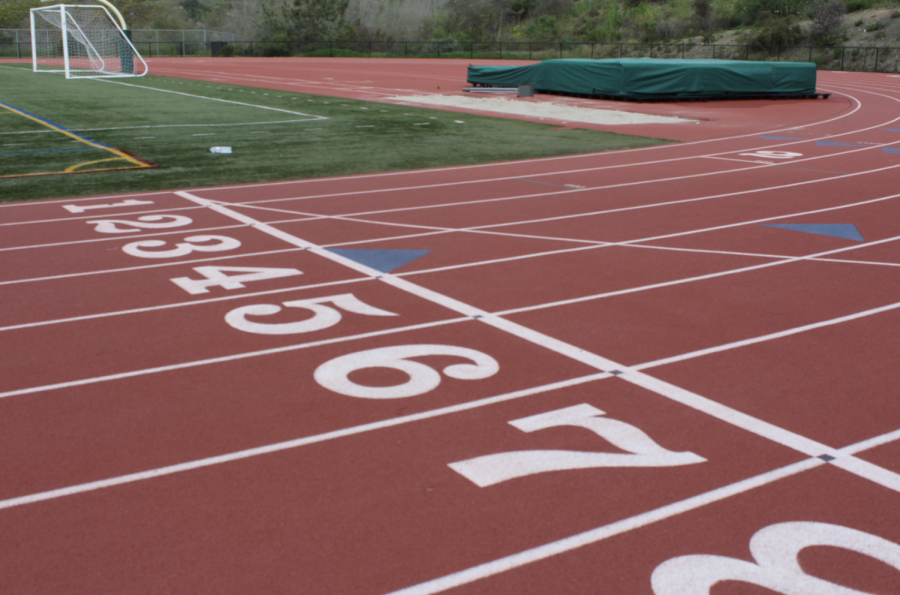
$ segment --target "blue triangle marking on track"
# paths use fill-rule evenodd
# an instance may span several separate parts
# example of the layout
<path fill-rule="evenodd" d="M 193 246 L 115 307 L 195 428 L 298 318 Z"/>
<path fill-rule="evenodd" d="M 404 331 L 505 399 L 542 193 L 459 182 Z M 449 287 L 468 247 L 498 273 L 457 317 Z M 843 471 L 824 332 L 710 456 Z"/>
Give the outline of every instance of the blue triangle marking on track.
<path fill-rule="evenodd" d="M 897 129 L 883 128 L 883 130 L 898 132 L 900 132 L 900 129 Z"/>
<path fill-rule="evenodd" d="M 772 136 L 768 135 L 758 135 L 760 138 L 768 140 L 802 140 L 801 138 L 797 137 Z"/>
<path fill-rule="evenodd" d="M 388 273 L 431 252 L 431 250 L 376 249 L 353 249 L 331 248 L 329 251 L 384 273 Z"/>
<path fill-rule="evenodd" d="M 857 229 L 854 224 L 762 224 L 766 226 L 814 234 L 840 238 L 861 242 L 865 241 Z"/>
<path fill-rule="evenodd" d="M 824 141 L 821 140 L 816 142 L 818 146 L 840 146 L 857 147 L 862 145 L 851 143 L 842 143 L 838 142 Z"/>
<path fill-rule="evenodd" d="M 900 153 L 900 149 L 896 148 L 887 147 L 883 147 L 883 152 L 888 153 Z"/>

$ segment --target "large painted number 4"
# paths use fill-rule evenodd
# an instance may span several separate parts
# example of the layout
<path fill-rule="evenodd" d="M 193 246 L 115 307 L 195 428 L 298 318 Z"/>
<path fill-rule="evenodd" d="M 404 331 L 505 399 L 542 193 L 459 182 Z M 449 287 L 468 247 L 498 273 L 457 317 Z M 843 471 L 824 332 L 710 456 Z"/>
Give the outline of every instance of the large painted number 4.
<path fill-rule="evenodd" d="M 636 427 L 620 421 L 599 417 L 605 413 L 586 403 L 508 422 L 525 433 L 552 427 L 571 426 L 584 428 L 630 454 L 557 450 L 533 450 L 498 453 L 449 464 L 450 467 L 480 487 L 485 487 L 515 478 L 552 471 L 610 467 L 657 467 L 685 465 L 706 462 L 704 458 L 690 452 L 675 452 L 665 449 Z"/>
<path fill-rule="evenodd" d="M 219 286 L 228 290 L 244 288 L 244 283 L 248 282 L 293 276 L 304 274 L 296 269 L 280 268 L 250 267 L 209 266 L 200 266 L 193 269 L 205 278 L 197 280 L 186 277 L 169 279 L 174 283 L 192 295 L 208 293 L 208 287 Z M 227 276 L 226 272 L 239 273 Z"/>

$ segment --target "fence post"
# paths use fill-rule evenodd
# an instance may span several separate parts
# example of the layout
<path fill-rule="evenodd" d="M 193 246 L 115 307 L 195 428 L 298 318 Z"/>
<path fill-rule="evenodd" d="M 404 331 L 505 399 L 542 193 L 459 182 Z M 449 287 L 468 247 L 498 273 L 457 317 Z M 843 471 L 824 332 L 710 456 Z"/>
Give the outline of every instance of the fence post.
<path fill-rule="evenodd" d="M 778 52 L 777 61 L 781 62 L 780 61 L 780 57 L 782 48 L 782 46 L 778 46 Z"/>
<path fill-rule="evenodd" d="M 561 42 L 559 42 L 559 58 L 562 59 L 563 47 L 563 43 Z"/>
<path fill-rule="evenodd" d="M 685 59 L 685 45 L 686 44 L 682 43 L 682 59 Z"/>
<path fill-rule="evenodd" d="M 439 59 L 441 55 L 441 42 L 438 41 L 437 44 L 437 55 Z"/>
<path fill-rule="evenodd" d="M 369 41 L 367 42 L 368 50 L 368 57 L 371 57 L 371 41 Z"/>
<path fill-rule="evenodd" d="M 624 57 L 623 56 L 623 44 L 620 43 L 620 58 Z"/>
<path fill-rule="evenodd" d="M 744 47 L 746 47 L 746 55 L 745 60 L 748 61 L 749 61 L 749 49 L 750 45 L 748 44 Z"/>
<path fill-rule="evenodd" d="M 532 58 L 532 43 L 530 42 L 528 42 L 529 56 L 529 60 L 533 59 Z"/>
<path fill-rule="evenodd" d="M 876 51 L 874 68 L 874 72 L 878 73 L 878 61 L 880 48 L 876 47 Z"/>
<path fill-rule="evenodd" d="M 652 60 L 653 56 L 653 44 L 650 44 L 649 56 Z"/>
<path fill-rule="evenodd" d="M 847 48 L 842 48 L 841 59 L 841 64 L 840 68 L 842 72 L 844 69 L 844 59 L 845 49 Z"/>
<path fill-rule="evenodd" d="M 712 44 L 713 48 L 713 53 L 712 58 L 715 59 L 716 55 L 716 45 L 714 44 Z"/>
<path fill-rule="evenodd" d="M 498 42 L 498 52 L 499 58 L 497 59 L 502 59 L 502 42 Z"/>
<path fill-rule="evenodd" d="M 594 57 L 594 45 L 595 45 L 592 41 L 591 44 L 591 59 L 595 58 Z"/>

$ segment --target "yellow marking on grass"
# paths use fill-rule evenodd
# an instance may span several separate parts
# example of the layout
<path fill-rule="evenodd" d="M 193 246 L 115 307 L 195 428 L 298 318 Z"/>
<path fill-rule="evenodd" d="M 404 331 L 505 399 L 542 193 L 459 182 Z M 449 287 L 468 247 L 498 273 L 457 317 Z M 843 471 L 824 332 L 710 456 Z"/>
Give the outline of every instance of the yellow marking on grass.
<path fill-rule="evenodd" d="M 64 171 L 54 172 L 47 172 L 5 175 L 0 175 L 0 179 L 6 178 L 73 173 L 83 173 L 93 171 L 104 171 L 124 169 L 138 169 L 153 168 L 157 166 L 132 156 L 119 149 L 105 145 L 79 135 L 51 122 L 34 116 L 7 104 L 0 103 L 0 107 L 7 111 L 0 111 L 0 114 L 7 114 L 18 115 L 37 123 L 53 131 L 64 135 L 82 144 L 111 153 L 116 156 L 107 159 L 85 162 L 68 167 Z M 130 166 L 113 168 L 105 168 L 98 170 L 91 170 L 77 171 L 81 168 L 91 164 L 108 162 L 111 161 L 126 161 Z"/>
<path fill-rule="evenodd" d="M 99 160 L 96 160 L 73 165 L 65 169 L 63 173 L 74 173 L 79 169 L 86 166 L 95 164 L 99 163 L 103 163 L 113 161 L 119 161 L 121 158 L 116 157 Z M 119 168 L 113 168 L 116 169 L 133 169 L 129 167 L 121 167 Z M 109 171 L 105 167 L 104 171 Z"/>

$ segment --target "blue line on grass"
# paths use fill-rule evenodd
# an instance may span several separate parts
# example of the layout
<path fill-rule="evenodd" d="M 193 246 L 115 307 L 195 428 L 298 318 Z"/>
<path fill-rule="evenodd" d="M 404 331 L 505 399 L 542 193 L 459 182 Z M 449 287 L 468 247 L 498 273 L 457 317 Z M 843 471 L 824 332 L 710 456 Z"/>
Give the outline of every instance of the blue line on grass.
<path fill-rule="evenodd" d="M 75 148 L 63 149 L 51 150 L 29 151 L 10 152 L 4 153 L 0 153 L 0 155 L 10 155 L 27 154 L 44 153 L 61 152 L 78 151 L 82 151 L 101 150 L 100 148 L 94 147 L 89 147 L 85 148 Z"/>
<path fill-rule="evenodd" d="M 46 124 L 56 128 L 74 136 L 85 142 L 88 142 L 109 149 L 116 149 L 114 147 L 98 142 L 72 131 L 56 123 L 40 117 L 21 109 L 6 103 L 0 102 L 0 105 L 19 112 Z"/>

